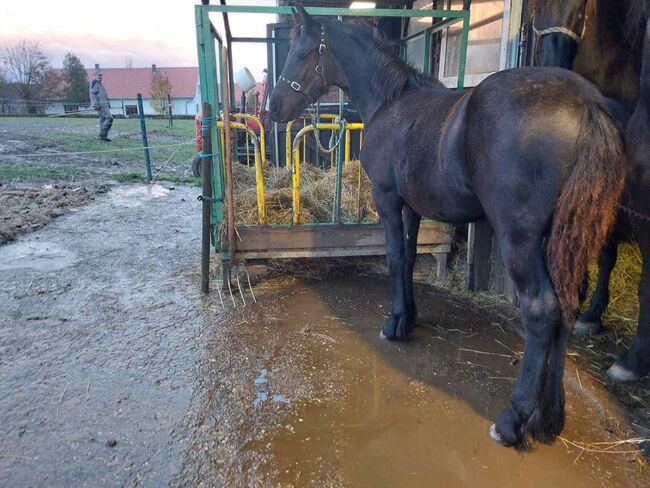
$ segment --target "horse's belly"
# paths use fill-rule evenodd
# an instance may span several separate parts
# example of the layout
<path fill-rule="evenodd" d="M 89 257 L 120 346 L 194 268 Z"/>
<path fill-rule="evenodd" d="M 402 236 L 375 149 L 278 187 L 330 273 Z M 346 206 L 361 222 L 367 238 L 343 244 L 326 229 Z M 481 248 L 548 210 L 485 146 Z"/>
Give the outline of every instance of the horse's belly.
<path fill-rule="evenodd" d="M 432 176 L 423 171 L 405 164 L 398 172 L 399 176 L 398 181 L 399 192 L 403 200 L 416 212 L 422 216 L 444 222 L 455 223 L 469 222 L 483 218 L 484 211 L 476 195 L 453 178 L 442 178 L 438 176 Z"/>

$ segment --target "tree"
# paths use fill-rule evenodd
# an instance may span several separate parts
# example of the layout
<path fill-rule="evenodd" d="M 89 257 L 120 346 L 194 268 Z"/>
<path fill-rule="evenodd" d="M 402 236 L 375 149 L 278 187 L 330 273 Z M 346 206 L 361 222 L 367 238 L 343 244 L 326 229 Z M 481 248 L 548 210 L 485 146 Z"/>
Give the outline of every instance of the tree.
<path fill-rule="evenodd" d="M 133 67 L 133 57 L 130 55 L 125 55 L 124 58 L 124 62 L 125 68 L 130 69 L 134 68 Z"/>
<path fill-rule="evenodd" d="M 63 79 L 65 83 L 64 98 L 66 102 L 73 102 L 77 104 L 89 103 L 89 90 L 88 86 L 89 82 L 86 70 L 79 58 L 72 53 L 67 53 L 63 62 Z"/>
<path fill-rule="evenodd" d="M 64 85 L 62 77 L 53 70 L 48 70 L 43 76 L 39 98 L 46 100 L 61 100 L 64 96 Z"/>
<path fill-rule="evenodd" d="M 33 41 L 23 40 L 15 43 L 9 43 L 0 47 L 0 59 L 4 65 L 8 80 L 23 100 L 32 100 L 37 99 L 40 94 L 43 81 L 46 74 L 50 69 L 48 58 L 40 48 L 39 42 Z"/>
<path fill-rule="evenodd" d="M 171 83 L 166 75 L 157 71 L 153 76 L 150 87 L 151 104 L 155 111 L 162 114 L 165 113 L 168 107 L 168 96 L 171 95 L 172 87 Z"/>

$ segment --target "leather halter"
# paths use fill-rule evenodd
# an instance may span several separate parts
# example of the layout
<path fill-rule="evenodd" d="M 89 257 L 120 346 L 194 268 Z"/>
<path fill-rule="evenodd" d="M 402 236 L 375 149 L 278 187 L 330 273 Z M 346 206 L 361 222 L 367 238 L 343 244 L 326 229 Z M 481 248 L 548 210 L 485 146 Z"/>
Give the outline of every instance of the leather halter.
<path fill-rule="evenodd" d="M 320 84 L 323 88 L 327 89 L 328 86 L 323 65 L 320 63 L 320 58 L 326 54 L 327 50 L 327 46 L 325 40 L 325 33 L 324 26 L 321 24 L 321 32 L 320 43 L 318 49 L 319 56 L 319 61 L 315 68 L 315 76 L 310 80 L 306 82 L 300 83 L 297 81 L 288 79 L 281 74 L 277 80 L 287 83 L 291 89 L 301 94 L 307 98 L 311 104 L 313 103 L 319 98 L 312 95 L 313 90 Z"/>

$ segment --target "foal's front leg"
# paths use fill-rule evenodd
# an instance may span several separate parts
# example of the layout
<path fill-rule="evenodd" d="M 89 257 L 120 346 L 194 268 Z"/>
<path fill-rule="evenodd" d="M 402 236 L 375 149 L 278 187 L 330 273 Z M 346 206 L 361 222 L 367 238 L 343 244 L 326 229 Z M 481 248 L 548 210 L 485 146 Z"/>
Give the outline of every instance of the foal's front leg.
<path fill-rule="evenodd" d="M 415 304 L 413 285 L 413 272 L 417 254 L 417 242 L 418 234 L 421 218 L 421 216 L 411 209 L 412 208 L 404 203 L 402 213 L 404 232 L 405 258 L 404 281 L 405 279 L 405 293 L 407 320 L 411 329 L 417 318 L 417 308 Z"/>
<path fill-rule="evenodd" d="M 390 272 L 391 290 L 391 313 L 385 322 L 380 337 L 387 339 L 407 339 L 411 327 L 407 311 L 405 283 L 405 266 L 406 262 L 404 232 L 402 216 L 403 201 L 395 189 L 390 189 L 385 191 L 373 186 L 373 196 L 380 219 L 384 229 L 386 256 Z"/>

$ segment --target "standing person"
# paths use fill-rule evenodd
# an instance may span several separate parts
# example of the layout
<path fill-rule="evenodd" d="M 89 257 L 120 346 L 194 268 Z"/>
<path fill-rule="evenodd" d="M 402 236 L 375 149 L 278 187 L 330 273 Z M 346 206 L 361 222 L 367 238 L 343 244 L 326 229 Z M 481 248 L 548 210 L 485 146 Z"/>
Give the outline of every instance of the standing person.
<path fill-rule="evenodd" d="M 89 93 L 90 97 L 91 105 L 98 112 L 100 123 L 99 139 L 108 142 L 112 140 L 108 138 L 108 134 L 113 122 L 113 118 L 110 110 L 110 106 L 106 90 L 102 84 L 102 71 L 97 71 L 95 77 L 90 83 Z"/>

